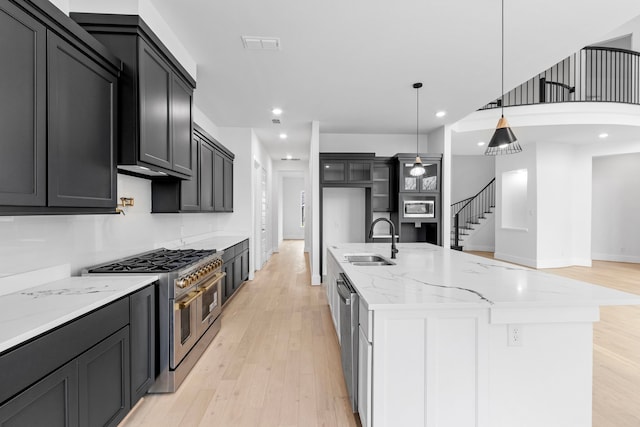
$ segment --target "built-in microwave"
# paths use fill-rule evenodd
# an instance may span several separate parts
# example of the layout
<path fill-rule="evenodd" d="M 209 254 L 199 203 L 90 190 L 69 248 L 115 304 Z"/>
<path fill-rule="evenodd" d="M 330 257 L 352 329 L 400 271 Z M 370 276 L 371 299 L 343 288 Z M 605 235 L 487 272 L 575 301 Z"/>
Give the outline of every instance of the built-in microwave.
<path fill-rule="evenodd" d="M 404 217 L 409 218 L 435 218 L 435 205 L 434 200 L 404 200 Z"/>

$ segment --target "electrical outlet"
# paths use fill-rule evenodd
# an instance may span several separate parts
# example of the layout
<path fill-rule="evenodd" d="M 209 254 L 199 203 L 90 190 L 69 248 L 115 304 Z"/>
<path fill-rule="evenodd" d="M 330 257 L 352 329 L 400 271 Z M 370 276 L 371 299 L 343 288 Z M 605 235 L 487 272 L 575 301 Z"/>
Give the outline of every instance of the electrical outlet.
<path fill-rule="evenodd" d="M 523 340 L 523 325 L 514 325 L 510 324 L 508 327 L 508 346 L 522 346 Z"/>

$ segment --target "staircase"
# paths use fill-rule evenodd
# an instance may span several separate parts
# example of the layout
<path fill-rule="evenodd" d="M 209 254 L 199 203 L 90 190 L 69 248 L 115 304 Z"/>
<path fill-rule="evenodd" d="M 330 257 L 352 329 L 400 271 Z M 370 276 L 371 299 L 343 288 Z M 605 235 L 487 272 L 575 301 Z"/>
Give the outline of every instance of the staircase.
<path fill-rule="evenodd" d="M 495 177 L 481 190 L 474 196 L 455 203 L 451 205 L 452 218 L 451 237 L 451 249 L 463 251 L 463 240 L 469 237 L 472 233 L 488 216 L 492 214 L 495 207 Z"/>

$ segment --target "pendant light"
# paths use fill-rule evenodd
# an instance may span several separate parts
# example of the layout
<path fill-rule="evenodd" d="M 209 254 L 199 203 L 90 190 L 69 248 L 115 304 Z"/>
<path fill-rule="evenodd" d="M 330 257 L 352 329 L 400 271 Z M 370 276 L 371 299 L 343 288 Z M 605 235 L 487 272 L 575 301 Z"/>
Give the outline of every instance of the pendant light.
<path fill-rule="evenodd" d="M 416 89 L 416 157 L 415 162 L 413 166 L 410 171 L 410 175 L 417 177 L 421 176 L 425 174 L 425 169 L 419 156 L 419 149 L 418 145 L 419 139 L 419 89 L 424 85 L 420 82 L 418 82 L 413 84 L 413 88 Z"/>
<path fill-rule="evenodd" d="M 504 0 L 501 0 L 501 40 L 502 44 L 501 49 L 501 99 L 500 103 L 501 107 L 501 117 L 498 122 L 496 129 L 485 151 L 484 155 L 494 155 L 513 154 L 523 151 L 518 142 L 516 137 L 504 116 Z"/>

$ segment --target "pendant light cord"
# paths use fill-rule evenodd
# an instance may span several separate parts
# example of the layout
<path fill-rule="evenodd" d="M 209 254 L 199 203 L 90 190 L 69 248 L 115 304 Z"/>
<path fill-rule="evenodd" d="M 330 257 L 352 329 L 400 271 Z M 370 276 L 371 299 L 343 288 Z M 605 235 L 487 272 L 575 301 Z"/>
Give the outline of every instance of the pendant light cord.
<path fill-rule="evenodd" d="M 416 88 L 416 140 L 416 157 L 420 156 L 419 155 L 419 88 Z"/>
<path fill-rule="evenodd" d="M 501 0 L 501 116 L 504 117 L 504 0 Z"/>

